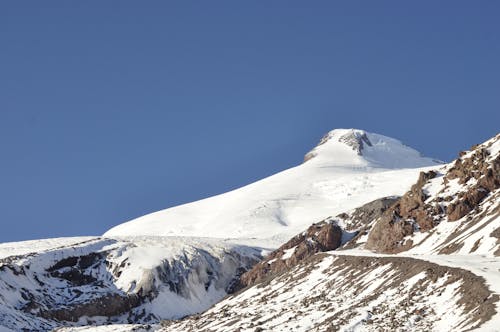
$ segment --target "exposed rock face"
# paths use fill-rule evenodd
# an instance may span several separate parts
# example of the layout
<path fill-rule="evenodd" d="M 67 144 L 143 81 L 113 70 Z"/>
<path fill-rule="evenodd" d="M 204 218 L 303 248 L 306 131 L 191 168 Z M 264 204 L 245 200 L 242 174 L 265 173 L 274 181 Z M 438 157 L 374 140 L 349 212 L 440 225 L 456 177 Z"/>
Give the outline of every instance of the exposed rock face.
<path fill-rule="evenodd" d="M 471 186 L 466 192 L 459 193 L 457 199 L 447 207 L 446 212 L 449 221 L 455 221 L 460 219 L 477 207 L 488 194 L 500 187 L 500 154 L 496 156 L 493 160 L 489 160 L 490 154 L 487 146 L 476 146 L 472 151 L 471 155 L 466 158 L 461 158 L 457 159 L 445 177 L 445 181 L 458 180 L 458 184 L 465 185 L 474 178 L 475 184 Z"/>
<path fill-rule="evenodd" d="M 126 294 L 122 295 L 110 293 L 101 297 L 92 299 L 90 301 L 50 310 L 41 310 L 39 314 L 44 319 L 71 322 L 76 322 L 83 317 L 105 316 L 110 317 L 117 316 L 128 312 L 139 305 L 145 300 L 136 294 Z"/>
<path fill-rule="evenodd" d="M 384 197 L 365 204 L 349 212 L 343 213 L 334 218 L 341 220 L 344 227 L 346 231 L 358 231 L 363 230 L 363 227 L 370 226 L 373 221 L 377 219 L 391 206 L 398 201 L 399 197 L 396 196 Z"/>
<path fill-rule="evenodd" d="M 365 132 L 359 130 L 351 129 L 344 134 L 338 138 L 338 142 L 342 143 L 348 146 L 359 155 L 361 156 L 364 146 L 372 146 L 372 144 Z M 332 139 L 331 134 L 330 132 L 323 136 L 317 146 L 320 146 Z M 304 162 L 305 162 L 317 156 L 314 150 L 306 154 L 304 158 Z"/>
<path fill-rule="evenodd" d="M 344 226 L 344 231 L 353 233 L 354 235 L 352 239 L 346 240 L 346 243 L 342 245 L 342 249 L 352 249 L 360 246 L 363 244 L 363 240 L 369 233 L 373 226 L 374 222 L 380 218 L 384 212 L 396 202 L 398 201 L 399 197 L 394 196 L 392 197 L 386 197 L 375 200 L 353 210 L 348 213 L 342 213 L 335 218 Z"/>
<path fill-rule="evenodd" d="M 454 222 L 468 216 L 468 220 L 462 222 L 471 222 L 474 218 L 470 213 L 483 218 L 482 211 L 482 202 L 487 198 L 492 196 L 500 187 L 500 155 L 497 151 L 491 152 L 492 147 L 500 141 L 500 134 L 481 145 L 474 146 L 471 151 L 462 153 L 458 159 L 452 164 L 443 168 L 440 175 L 435 171 L 421 173 L 417 182 L 392 208 L 385 212 L 377 222 L 370 233 L 366 246 L 369 249 L 380 252 L 395 253 L 409 249 L 413 244 L 410 237 L 415 231 L 428 232 L 441 222 L 445 221 Z M 446 251 L 451 253 L 459 248 L 455 244 Z"/>
<path fill-rule="evenodd" d="M 360 133 L 356 131 L 352 130 L 351 132 L 347 133 L 339 138 L 339 142 L 342 142 L 349 146 L 360 155 L 362 154 L 362 151 L 365 144 L 368 146 L 372 146 L 372 144 L 366 134 L 367 133 Z"/>
<path fill-rule="evenodd" d="M 249 271 L 243 274 L 240 279 L 240 284 L 242 288 L 264 280 L 274 275 L 287 271 L 301 261 L 317 253 L 336 249 L 341 245 L 342 235 L 342 229 L 337 225 L 328 221 L 325 221 L 312 225 L 304 232 L 296 236 L 278 249 L 267 256 L 265 260 L 257 264 Z"/>
<path fill-rule="evenodd" d="M 419 227 L 423 231 L 431 229 L 434 225 L 434 221 L 429 215 L 429 210 L 433 208 L 425 203 L 426 197 L 422 189 L 425 183 L 436 176 L 434 170 L 426 173 L 422 171 L 416 184 L 389 209 L 383 214 L 370 232 L 366 245 L 366 248 L 384 252 L 395 252 L 407 249 L 411 246 L 411 242 L 401 242 L 405 237 L 413 233 L 415 227 Z"/>

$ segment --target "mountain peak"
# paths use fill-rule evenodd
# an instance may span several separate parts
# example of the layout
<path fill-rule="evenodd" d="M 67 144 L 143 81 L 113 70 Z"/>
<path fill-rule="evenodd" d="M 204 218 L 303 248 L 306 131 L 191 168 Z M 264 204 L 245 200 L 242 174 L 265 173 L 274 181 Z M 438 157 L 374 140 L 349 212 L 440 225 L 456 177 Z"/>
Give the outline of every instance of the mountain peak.
<path fill-rule="evenodd" d="M 425 157 L 417 151 L 405 145 L 398 140 L 382 135 L 367 132 L 363 130 L 350 128 L 352 129 L 335 129 L 327 133 L 320 141 L 318 145 L 305 156 L 304 161 L 322 165 L 327 164 L 331 166 L 351 166 L 358 167 L 363 166 L 370 167 L 395 168 L 406 168 L 432 166 L 441 163 L 440 161 Z"/>

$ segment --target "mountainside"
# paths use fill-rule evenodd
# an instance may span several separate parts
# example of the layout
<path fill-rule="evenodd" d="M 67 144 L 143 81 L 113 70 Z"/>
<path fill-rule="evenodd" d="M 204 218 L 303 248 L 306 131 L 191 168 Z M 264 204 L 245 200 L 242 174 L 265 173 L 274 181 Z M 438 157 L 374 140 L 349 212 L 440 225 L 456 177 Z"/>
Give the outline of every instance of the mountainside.
<path fill-rule="evenodd" d="M 117 226 L 106 232 L 104 236 L 148 235 L 203 236 L 221 238 L 252 238 L 263 239 L 267 246 L 276 247 L 307 227 L 314 221 L 346 211 L 380 197 L 403 194 L 416 180 L 420 170 L 415 168 L 434 166 L 440 162 L 422 156 L 416 151 L 391 138 L 354 129 L 336 129 L 324 136 L 319 145 L 306 155 L 305 163 L 244 187 L 230 192 L 191 203 L 153 213 Z"/>
<path fill-rule="evenodd" d="M 409 250 L 416 253 L 453 253 L 468 254 L 472 253 L 488 255 L 499 254 L 498 247 L 500 228 L 498 221 L 500 214 L 498 203 L 499 199 L 500 177 L 500 136 L 498 135 L 482 144 L 474 147 L 469 151 L 464 153 L 452 163 L 436 170 L 421 174 L 418 181 L 383 218 L 378 221 L 367 240 L 366 248 L 381 252 L 395 252 Z"/>
<path fill-rule="evenodd" d="M 159 331 L 363 331 L 459 331 L 476 327 L 493 316 L 496 309 L 492 297 L 483 279 L 463 269 L 446 267 L 413 258 L 381 257 L 337 256 L 333 254 L 317 254 L 291 267 L 288 271 L 222 301 L 201 315 L 188 318 L 179 322 L 165 321 Z"/>
<path fill-rule="evenodd" d="M 384 198 L 313 225 L 268 256 L 240 278 L 241 292 L 222 301 L 201 315 L 190 317 L 178 322 L 166 320 L 158 330 L 201 331 L 267 330 L 318 331 L 378 331 L 383 330 L 418 331 L 466 331 L 471 330 L 500 331 L 500 203 L 498 198 L 500 187 L 500 134 L 464 153 L 454 162 L 430 172 L 423 172 L 408 192 L 399 199 Z"/>
<path fill-rule="evenodd" d="M 21 330 L 96 331 L 465 331 L 471 330 L 499 331 L 500 321 L 500 134 L 462 154 L 456 161 L 445 165 L 425 157 L 394 139 L 353 129 L 331 130 L 306 157 L 303 164 L 232 192 L 151 214 L 113 228 L 102 237 L 64 238 L 0 244 L 0 331 Z"/>

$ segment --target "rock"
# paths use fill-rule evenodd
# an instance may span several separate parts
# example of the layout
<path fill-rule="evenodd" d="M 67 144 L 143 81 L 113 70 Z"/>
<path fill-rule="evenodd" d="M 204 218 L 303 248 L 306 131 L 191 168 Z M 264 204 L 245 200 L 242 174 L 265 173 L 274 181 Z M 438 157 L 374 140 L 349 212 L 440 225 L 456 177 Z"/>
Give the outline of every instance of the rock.
<path fill-rule="evenodd" d="M 140 304 L 141 300 L 136 294 L 129 294 L 121 296 L 117 294 L 107 294 L 100 298 L 96 298 L 86 302 L 70 306 L 64 306 L 58 309 L 46 310 L 41 310 L 40 315 L 41 317 L 52 320 L 76 322 L 82 317 L 104 316 L 111 317 L 123 314 Z"/>
<path fill-rule="evenodd" d="M 466 192 L 459 193 L 456 199 L 447 207 L 446 212 L 449 221 L 456 221 L 462 218 L 473 210 L 493 191 L 500 188 L 500 155 L 493 160 L 489 160 L 489 153 L 486 147 L 476 146 L 476 150 L 472 153 L 470 157 L 464 159 L 458 158 L 444 179 L 448 181 L 458 179 L 459 184 L 465 184 L 471 179 L 477 179 L 476 184 L 470 186 Z"/>
<path fill-rule="evenodd" d="M 240 279 L 240 283 L 237 289 L 255 284 L 275 275 L 286 271 L 305 259 L 317 253 L 336 249 L 341 245 L 342 235 L 342 229 L 337 225 L 328 221 L 324 221 L 317 224 L 313 224 L 304 232 L 296 236 L 278 249 L 270 254 L 265 260 L 256 265 L 249 271 L 243 274 Z"/>
<path fill-rule="evenodd" d="M 417 182 L 406 194 L 381 216 L 372 229 L 367 240 L 366 247 L 377 252 L 394 253 L 409 249 L 412 245 L 410 241 L 404 241 L 405 237 L 412 235 L 415 230 L 425 232 L 431 230 L 438 223 L 444 220 L 452 222 L 460 219 L 475 210 L 479 210 L 482 202 L 491 192 L 500 188 L 500 155 L 493 158 L 490 154 L 488 149 L 494 141 L 500 140 L 499 134 L 487 145 L 476 145 L 470 152 L 460 153 L 460 156 L 447 171 L 443 178 L 443 188 L 436 196 L 431 198 L 426 195 L 422 188 L 432 179 L 438 175 L 433 171 L 421 173 Z M 451 181 L 457 181 L 462 188 L 459 192 L 448 196 L 444 195 Z"/>
<path fill-rule="evenodd" d="M 425 204 L 426 196 L 422 189 L 426 183 L 438 174 L 433 171 L 428 172 L 421 172 L 417 183 L 391 207 L 381 216 L 372 229 L 369 235 L 366 245 L 367 248 L 378 252 L 384 252 L 393 253 L 405 250 L 412 246 L 410 242 L 402 242 L 406 236 L 413 234 L 415 226 L 424 231 L 434 228 L 434 221 L 427 211 L 433 209 L 432 206 Z"/>
<path fill-rule="evenodd" d="M 342 249 L 352 249 L 360 246 L 362 243 L 358 242 L 359 239 L 369 233 L 374 222 L 379 219 L 386 210 L 399 200 L 399 197 L 392 196 L 394 197 L 386 197 L 375 200 L 355 209 L 350 213 L 342 213 L 335 218 L 340 219 L 346 228 L 345 231 L 356 231 L 357 234 L 349 241 L 342 246 Z"/>

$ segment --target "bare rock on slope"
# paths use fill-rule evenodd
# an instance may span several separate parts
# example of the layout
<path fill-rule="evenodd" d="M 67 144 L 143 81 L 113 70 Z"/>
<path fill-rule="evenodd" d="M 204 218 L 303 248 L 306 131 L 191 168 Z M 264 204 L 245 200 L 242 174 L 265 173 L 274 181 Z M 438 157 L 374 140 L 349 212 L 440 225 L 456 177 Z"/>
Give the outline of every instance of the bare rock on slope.
<path fill-rule="evenodd" d="M 396 252 L 405 250 L 411 246 L 411 242 L 402 242 L 405 237 L 412 234 L 416 226 L 423 230 L 429 230 L 434 226 L 434 222 L 428 211 L 433 208 L 424 202 L 427 197 L 422 189 L 425 183 L 437 175 L 434 171 L 421 173 L 417 182 L 405 195 L 400 198 L 398 202 L 385 212 L 374 226 L 369 235 L 366 245 L 368 249 L 385 252 Z"/>
<path fill-rule="evenodd" d="M 500 154 L 496 156 L 493 160 L 489 160 L 490 154 L 487 146 L 476 146 L 469 158 L 457 159 L 445 177 L 445 181 L 458 180 L 459 185 L 464 185 L 473 179 L 475 184 L 470 187 L 468 191 L 459 193 L 457 200 L 448 206 L 446 213 L 449 221 L 455 221 L 460 219 L 477 207 L 478 204 L 491 192 L 500 187 Z"/>
<path fill-rule="evenodd" d="M 244 287 L 260 282 L 272 275 L 278 274 L 288 270 L 295 266 L 301 261 L 317 253 L 336 249 L 341 245 L 342 235 L 342 229 L 336 224 L 326 221 L 312 225 L 304 232 L 294 237 L 289 241 L 271 254 L 263 261 L 254 266 L 251 270 L 243 274 L 240 279 L 241 286 Z"/>
<path fill-rule="evenodd" d="M 378 252 L 395 253 L 407 250 L 412 247 L 413 243 L 409 236 L 416 231 L 427 232 L 443 221 L 453 222 L 459 220 L 465 223 L 478 219 L 473 216 L 482 216 L 481 203 L 500 187 L 500 154 L 492 147 L 500 141 L 500 134 L 485 143 L 473 147 L 471 151 L 461 153 L 459 158 L 452 164 L 444 167 L 444 174 L 437 180 L 442 182 L 430 183 L 439 175 L 436 171 L 422 172 L 416 184 L 392 207 L 382 215 L 371 231 L 366 244 L 367 248 Z M 438 189 L 428 194 L 428 189 L 433 185 Z M 465 221 L 461 219 L 468 215 Z"/>

